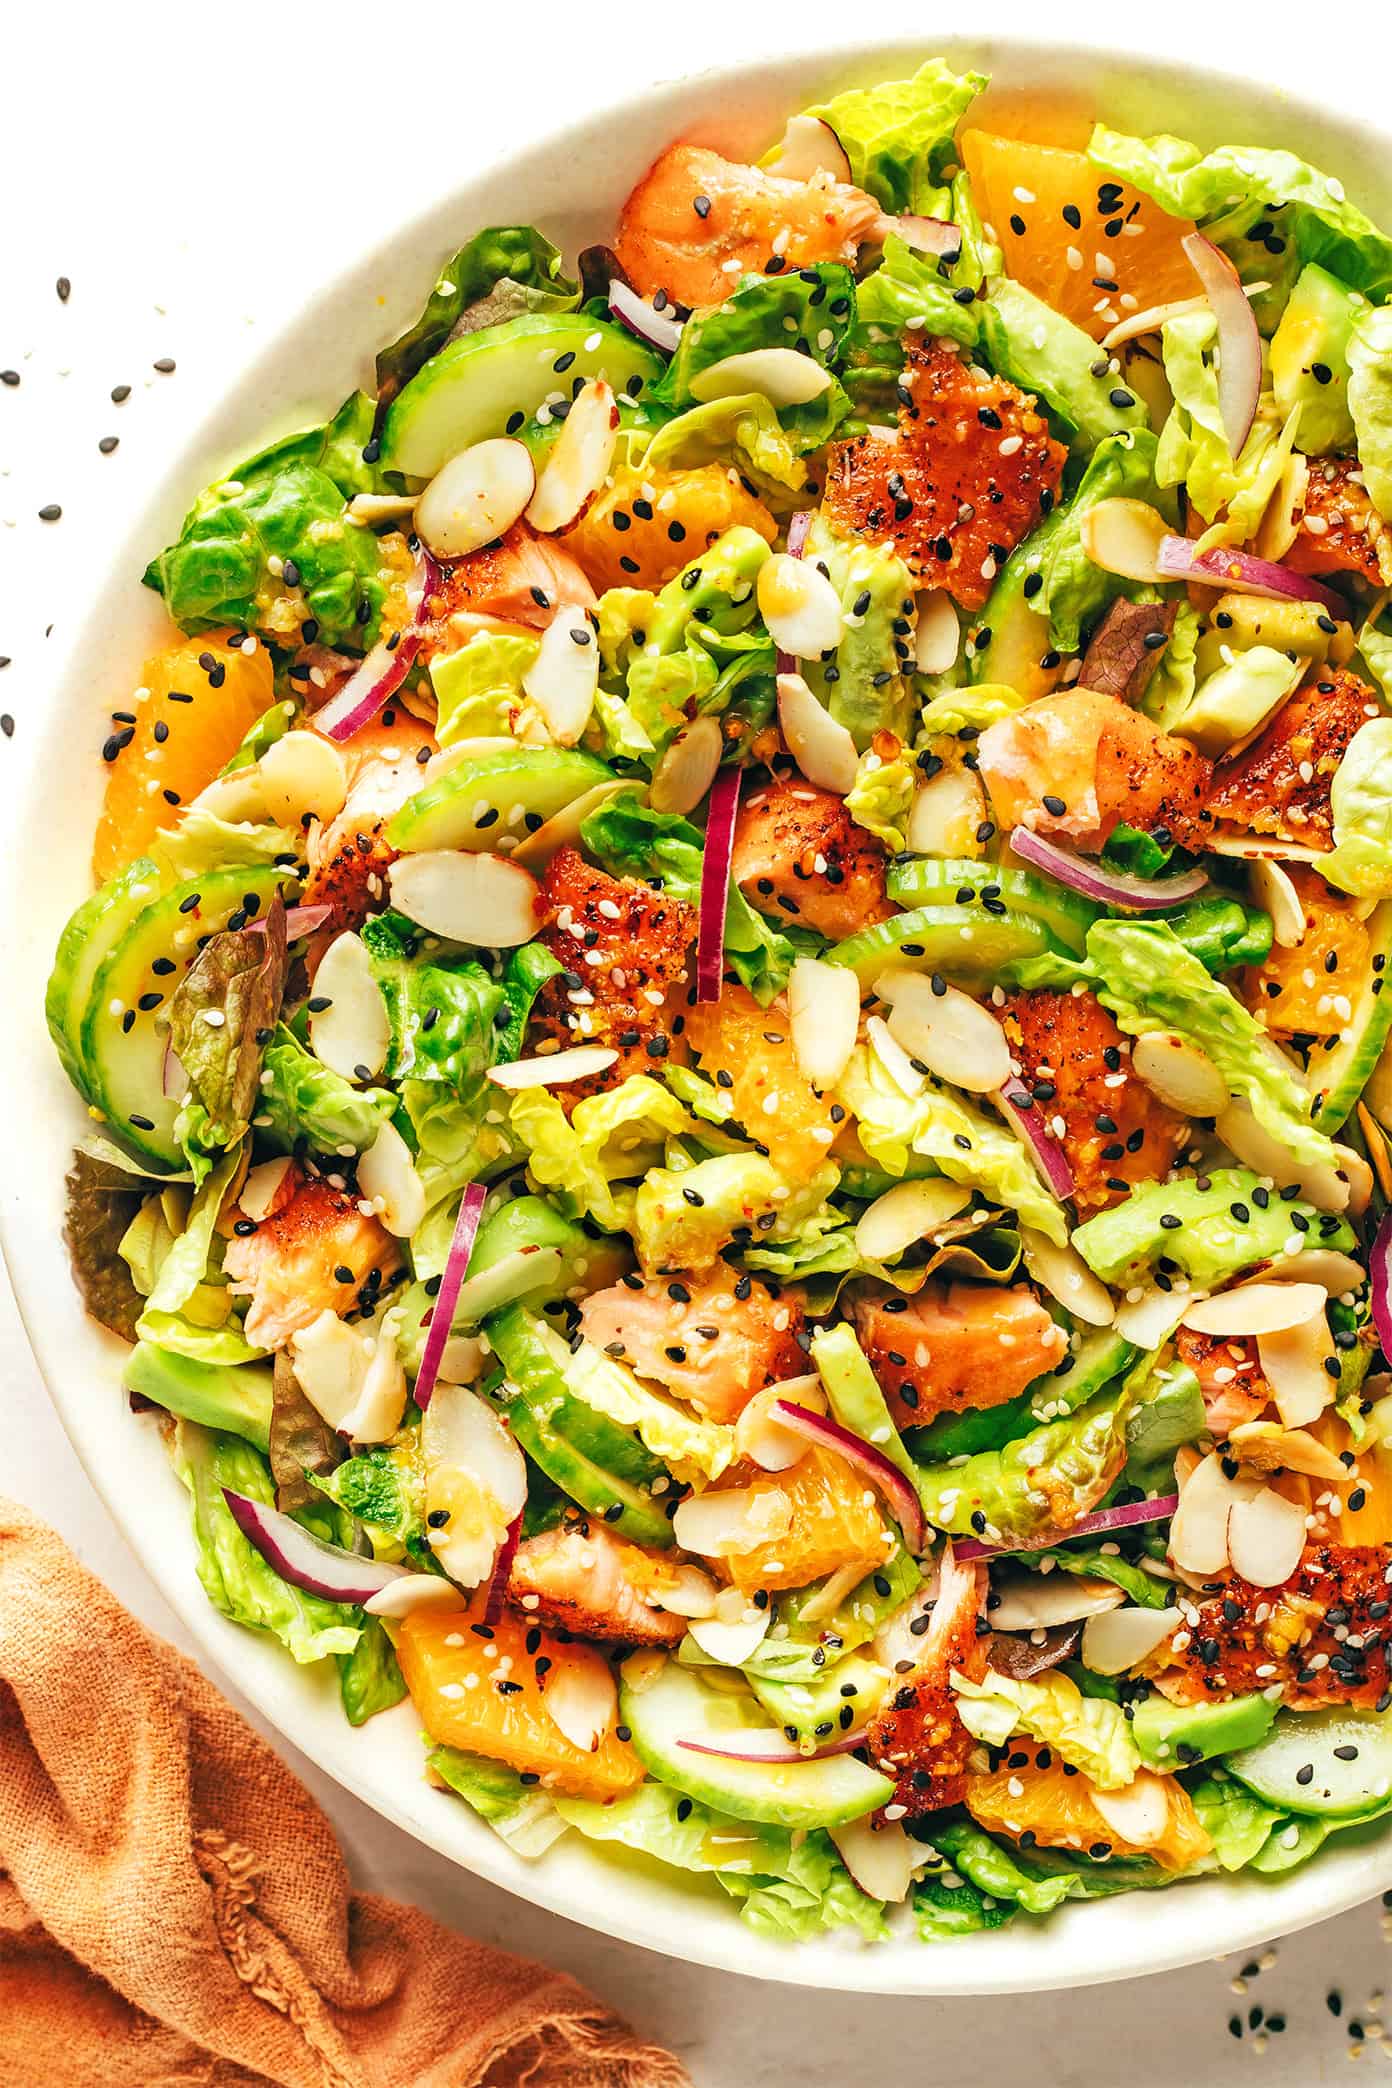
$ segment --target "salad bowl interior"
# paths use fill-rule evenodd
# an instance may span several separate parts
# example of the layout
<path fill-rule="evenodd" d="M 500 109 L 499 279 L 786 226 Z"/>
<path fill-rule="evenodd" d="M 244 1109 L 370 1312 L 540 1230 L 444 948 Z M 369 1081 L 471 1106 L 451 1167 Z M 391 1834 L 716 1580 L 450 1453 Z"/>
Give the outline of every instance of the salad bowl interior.
<path fill-rule="evenodd" d="M 209 1605 L 196 1578 L 185 1494 L 152 1429 L 133 1420 L 119 1386 L 122 1346 L 81 1313 L 62 1242 L 64 1172 L 86 1119 L 50 1050 L 42 1018 L 44 986 L 59 928 L 86 893 L 88 851 L 104 779 L 96 752 L 111 687 L 166 627 L 160 603 L 138 583 L 150 553 L 175 536 L 192 491 L 253 446 L 323 416 L 368 373 L 372 349 L 408 322 L 432 269 L 479 225 L 535 222 L 572 261 L 579 247 L 608 238 L 622 200 L 659 149 L 688 135 L 734 155 L 757 156 L 780 131 L 787 113 L 832 90 L 909 71 L 932 51 L 993 76 L 978 111 L 1055 99 L 1128 130 L 1285 145 L 1341 177 L 1371 213 L 1392 219 L 1392 154 L 1376 133 L 1252 82 L 1102 50 L 926 37 L 922 43 L 823 51 L 693 77 L 596 115 L 478 175 L 308 302 L 299 318 L 216 405 L 154 499 L 112 548 L 106 572 L 54 675 L 13 819 L 12 860 L 42 874 L 10 877 L 6 937 L 11 1017 L 3 1035 L 12 1108 L 2 1203 L 5 1250 L 32 1345 L 73 1444 L 112 1515 L 207 1656 L 283 1734 L 335 1779 L 421 1841 L 511 1892 L 619 1939 L 758 1978 L 869 1992 L 971 1994 L 1072 1986 L 1176 1967 L 1326 1918 L 1392 1883 L 1392 1841 L 1377 1832 L 1274 1885 L 1254 1878 L 1204 1880 L 1170 1893 L 1060 1909 L 1050 1921 L 927 1948 L 906 1931 L 878 1949 L 827 1939 L 791 1945 L 747 1931 L 720 1894 L 569 1837 L 534 1863 L 519 1857 L 458 1799 L 424 1780 L 417 1720 L 408 1701 L 354 1732 L 342 1721 L 332 1676 L 292 1666 L 277 1645 L 231 1623 Z M 39 782 L 61 775 L 58 794 Z"/>

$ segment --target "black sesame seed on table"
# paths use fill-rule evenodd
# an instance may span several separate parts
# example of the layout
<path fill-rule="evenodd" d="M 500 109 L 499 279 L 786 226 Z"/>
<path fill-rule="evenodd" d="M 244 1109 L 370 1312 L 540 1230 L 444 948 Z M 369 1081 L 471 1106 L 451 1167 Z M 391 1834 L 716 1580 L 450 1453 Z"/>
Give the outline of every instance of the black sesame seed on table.
<path fill-rule="evenodd" d="M 57 503 L 50 503 L 38 509 L 38 518 L 45 522 L 54 522 L 60 519 L 63 511 L 61 505 Z"/>
<path fill-rule="evenodd" d="M 173 358 L 167 356 L 156 359 L 153 364 L 155 371 L 161 374 L 172 374 L 176 368 L 176 364 Z"/>

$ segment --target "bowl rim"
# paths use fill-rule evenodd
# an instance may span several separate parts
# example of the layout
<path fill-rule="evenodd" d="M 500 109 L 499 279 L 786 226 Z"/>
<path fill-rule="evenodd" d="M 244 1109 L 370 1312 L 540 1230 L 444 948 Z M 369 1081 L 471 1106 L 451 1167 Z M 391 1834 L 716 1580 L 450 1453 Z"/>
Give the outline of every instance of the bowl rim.
<path fill-rule="evenodd" d="M 1177 1968 L 1327 1919 L 1392 1885 L 1392 1827 L 1365 1846 L 1346 1848 L 1278 1883 L 1220 1877 L 1192 1883 L 1181 1894 L 1127 1896 L 1128 1918 L 1107 1923 L 1082 1904 L 1058 1910 L 1046 1928 L 996 1932 L 943 1951 L 907 1938 L 863 1949 L 829 1938 L 790 1946 L 749 1932 L 728 1901 L 711 1902 L 670 1871 L 659 1884 L 583 1842 L 580 1862 L 523 1861 L 464 1806 L 417 1778 L 400 1789 L 382 1771 L 403 1740 L 420 1755 L 409 1702 L 354 1733 L 324 1696 L 323 1679 L 294 1668 L 280 1646 L 229 1622 L 207 1600 L 194 1574 L 182 1488 L 152 1430 L 132 1429 L 122 1401 L 93 1409 L 90 1370 L 109 1380 L 126 1347 L 79 1314 L 76 1331 L 61 1326 L 74 1305 L 71 1278 L 53 1220 L 82 1109 L 53 1066 L 40 1008 L 22 999 L 18 1018 L 0 1032 L 0 1056 L 16 1093 L 36 1094 L 43 1106 L 23 1112 L 18 1136 L 47 1174 L 15 1169 L 0 1190 L 0 1236 L 29 1345 L 76 1455 L 121 1533 L 205 1656 L 285 1739 L 358 1798 L 467 1870 L 552 1912 L 623 1941 L 730 1972 L 786 1983 L 888 1994 L 987 1994 L 1091 1984 Z M 72 721 L 82 719 L 82 657 L 93 656 L 109 614 L 139 622 L 129 597 L 143 550 L 183 509 L 176 489 L 197 487 L 239 443 L 262 439 L 251 403 L 282 374 L 317 305 L 365 294 L 395 248 L 408 255 L 418 301 L 420 248 L 446 219 L 483 222 L 475 196 L 496 184 L 537 187 L 549 170 L 604 149 L 608 127 L 628 120 L 675 138 L 717 102 L 819 72 L 844 84 L 940 53 L 957 64 L 1008 59 L 1043 73 L 1109 63 L 1182 92 L 1231 90 L 1243 103 L 1280 103 L 1326 131 L 1346 161 L 1387 152 L 1388 133 L 1358 114 L 1334 117 L 1274 84 L 1099 43 L 948 36 L 819 42 L 792 57 L 766 54 L 623 93 L 468 175 L 342 271 L 315 279 L 302 304 L 193 423 L 128 520 L 83 614 L 48 657 L 38 681 L 45 708 L 14 776 L 18 852 L 52 853 L 51 814 L 38 787 L 55 759 L 70 761 Z M 10 878 L 2 918 L 18 979 L 45 977 L 52 946 L 47 913 L 40 936 L 21 879 Z M 177 1557 L 165 1548 L 175 1515 L 184 1537 Z M 92 823 L 78 823 L 84 854 Z M 372 299 L 384 339 L 387 316 Z"/>

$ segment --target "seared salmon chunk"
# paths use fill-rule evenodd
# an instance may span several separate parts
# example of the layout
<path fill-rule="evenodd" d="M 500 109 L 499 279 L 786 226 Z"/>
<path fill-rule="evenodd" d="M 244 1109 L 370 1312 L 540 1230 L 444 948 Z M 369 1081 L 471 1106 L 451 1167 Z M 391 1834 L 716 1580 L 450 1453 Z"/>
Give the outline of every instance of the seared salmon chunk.
<path fill-rule="evenodd" d="M 925 1425 L 940 1413 L 994 1407 L 1015 1398 L 1029 1383 L 1058 1364 L 1067 1350 L 1067 1338 L 1027 1287 L 973 1286 L 931 1279 L 910 1299 L 885 1289 L 864 1293 L 853 1302 L 853 1312 L 861 1344 L 899 1427 Z"/>
<path fill-rule="evenodd" d="M 890 917 L 895 910 L 885 897 L 886 854 L 882 843 L 854 821 L 841 798 L 797 779 L 773 783 L 753 794 L 741 808 L 736 825 L 731 875 L 735 884 L 755 909 L 777 920 L 811 928 L 835 941 Z"/>

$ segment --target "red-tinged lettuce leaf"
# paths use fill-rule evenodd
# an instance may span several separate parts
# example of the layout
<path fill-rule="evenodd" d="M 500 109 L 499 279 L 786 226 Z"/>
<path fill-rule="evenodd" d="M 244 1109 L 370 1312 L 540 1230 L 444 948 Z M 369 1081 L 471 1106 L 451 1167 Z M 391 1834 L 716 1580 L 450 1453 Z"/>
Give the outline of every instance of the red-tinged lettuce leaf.
<path fill-rule="evenodd" d="M 273 1361 L 273 1402 L 269 1436 L 269 1457 L 275 1485 L 275 1504 L 282 1513 L 293 1513 L 311 1507 L 324 1508 L 324 1493 L 310 1482 L 309 1473 L 327 1477 L 347 1454 L 338 1436 L 304 1395 L 287 1351 L 276 1351 Z"/>
<path fill-rule="evenodd" d="M 144 1302 L 119 1251 L 120 1241 L 153 1185 L 111 1163 L 78 1150 L 66 1181 L 67 1197 L 64 1236 L 77 1286 L 89 1315 L 130 1343 L 138 1339 L 135 1330 Z"/>
<path fill-rule="evenodd" d="M 1176 621 L 1177 603 L 1136 603 L 1122 597 L 1112 603 L 1087 646 L 1078 685 L 1115 697 L 1134 706 L 1140 702 L 1160 662 Z"/>
<path fill-rule="evenodd" d="M 262 930 L 226 932 L 212 936 L 172 996 L 169 1006 L 171 1045 L 191 1085 L 182 1120 L 193 1129 L 194 1137 L 180 1134 L 206 1152 L 228 1151 L 246 1134 L 257 1105 L 264 1048 L 275 1028 L 285 989 L 287 962 L 285 909 L 278 895 L 267 912 Z"/>

